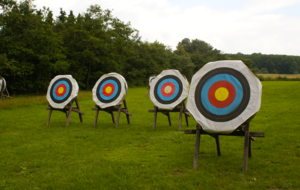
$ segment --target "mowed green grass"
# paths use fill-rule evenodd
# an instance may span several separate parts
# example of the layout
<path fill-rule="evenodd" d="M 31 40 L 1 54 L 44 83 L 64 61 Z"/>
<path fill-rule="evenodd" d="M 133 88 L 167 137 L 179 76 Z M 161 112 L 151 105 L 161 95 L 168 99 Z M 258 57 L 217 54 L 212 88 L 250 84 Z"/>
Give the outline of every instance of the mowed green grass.
<path fill-rule="evenodd" d="M 300 78 L 300 74 L 258 74 L 256 75 L 261 76 L 265 78 L 276 78 L 280 77 L 284 78 L 285 77 L 291 79 L 296 78 Z"/>
<path fill-rule="evenodd" d="M 110 115 L 104 112 L 100 112 L 97 126 L 93 127 L 95 112 L 91 110 L 94 106 L 91 92 L 80 92 L 78 99 L 82 111 L 86 114 L 83 118 L 83 123 L 79 122 L 78 114 L 72 112 L 70 125 L 65 127 L 66 117 L 63 113 L 57 111 L 53 112 L 50 125 L 46 126 L 48 115 L 46 97 L 16 97 L 11 101 L 7 100 L 0 102 L 0 189 L 125 189 L 248 189 L 300 189 L 300 183 L 300 105 L 300 82 L 264 81 L 261 109 L 251 123 L 251 131 L 265 132 L 265 138 L 257 138 L 252 144 L 252 158 L 249 159 L 247 173 L 242 172 L 244 138 L 220 136 L 222 156 L 217 156 L 216 147 L 214 139 L 208 136 L 201 136 L 199 163 L 198 169 L 193 169 L 193 161 L 195 141 L 195 135 L 184 135 L 184 129 L 195 129 L 196 122 L 191 118 L 189 128 L 183 123 L 181 131 L 177 131 L 178 127 L 178 113 L 172 113 L 172 127 L 168 126 L 167 117 L 159 113 L 156 130 L 152 131 L 153 119 L 153 113 L 148 113 L 148 109 L 153 109 L 153 104 L 148 96 L 146 88 L 130 88 L 126 99 L 130 111 L 133 115 L 131 119 L 131 124 L 127 124 L 125 114 L 121 115 L 119 128 L 112 123 Z M 30 98 L 34 100 L 26 104 Z"/>

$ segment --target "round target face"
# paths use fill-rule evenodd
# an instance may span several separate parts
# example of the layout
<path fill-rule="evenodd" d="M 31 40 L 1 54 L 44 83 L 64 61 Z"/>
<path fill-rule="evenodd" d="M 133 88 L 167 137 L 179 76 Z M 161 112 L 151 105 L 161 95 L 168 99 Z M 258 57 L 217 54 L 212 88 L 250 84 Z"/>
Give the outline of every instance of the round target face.
<path fill-rule="evenodd" d="M 93 88 L 93 99 L 96 104 L 102 108 L 104 108 L 112 106 L 120 105 L 125 98 L 126 96 L 128 87 L 126 81 L 124 77 L 117 73 L 109 73 L 100 77 L 100 79 L 98 80 Z"/>
<path fill-rule="evenodd" d="M 156 106 L 160 109 L 163 109 L 170 110 L 177 106 L 179 104 L 187 98 L 188 92 L 189 84 L 186 78 L 177 70 L 164 70 L 157 76 L 155 78 L 150 84 L 150 98 L 154 104 Z"/>
<path fill-rule="evenodd" d="M 195 99 L 196 105 L 199 111 L 207 118 L 213 121 L 220 122 L 228 121 L 234 119 L 244 111 L 248 104 L 250 97 L 250 88 L 249 84 L 247 80 L 241 73 L 236 70 L 229 68 L 219 68 L 211 71 L 204 75 L 198 84 L 196 88 L 195 95 Z"/>
<path fill-rule="evenodd" d="M 100 101 L 104 103 L 110 103 L 117 99 L 119 97 L 121 90 L 121 85 L 119 80 L 115 77 L 108 77 L 104 79 L 98 84 L 97 91 L 97 97 L 99 100 Z"/>
<path fill-rule="evenodd" d="M 154 93 L 156 100 L 162 104 L 170 104 L 178 100 L 180 96 L 182 93 L 182 84 L 181 80 L 177 77 L 172 75 L 167 75 L 158 80 L 154 88 Z"/>
<path fill-rule="evenodd" d="M 259 80 L 241 60 L 225 60 L 221 61 L 212 62 L 205 64 L 193 77 L 186 107 L 196 120 L 202 127 L 205 131 L 213 133 L 230 133 L 254 115 L 260 109 L 262 86 Z"/>
<path fill-rule="evenodd" d="M 58 104 L 61 103 L 65 102 L 70 96 L 72 91 L 72 86 L 71 81 L 67 78 L 61 78 L 57 80 L 52 84 L 50 92 L 50 96 L 53 102 L 58 103 Z"/>
<path fill-rule="evenodd" d="M 59 75 L 52 79 L 49 85 L 47 93 L 47 99 L 50 105 L 54 108 L 63 108 L 75 98 L 78 94 L 79 88 L 77 83 L 75 79 L 70 75 Z"/>

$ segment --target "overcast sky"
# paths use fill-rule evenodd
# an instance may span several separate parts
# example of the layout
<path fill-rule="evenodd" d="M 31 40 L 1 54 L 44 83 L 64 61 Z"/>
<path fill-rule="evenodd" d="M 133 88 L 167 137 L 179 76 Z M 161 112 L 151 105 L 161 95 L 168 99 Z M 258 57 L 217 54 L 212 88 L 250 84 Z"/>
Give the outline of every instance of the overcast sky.
<path fill-rule="evenodd" d="M 267 54 L 273 54 L 300 55 L 300 0 L 209 0 L 109 0 L 35 0 L 34 3 L 39 9 L 45 6 L 50 8 L 53 12 L 56 18 L 59 14 L 60 8 L 64 9 L 68 14 L 71 9 L 76 16 L 80 13 L 85 12 L 90 5 L 98 4 L 104 9 L 108 9 L 113 10 L 112 15 L 118 18 L 126 23 L 130 21 L 132 27 L 138 30 L 143 41 L 153 42 L 156 40 L 175 50 L 178 42 L 185 38 L 202 40 L 225 53 L 235 53 L 240 52 L 246 54 L 258 53 Z"/>

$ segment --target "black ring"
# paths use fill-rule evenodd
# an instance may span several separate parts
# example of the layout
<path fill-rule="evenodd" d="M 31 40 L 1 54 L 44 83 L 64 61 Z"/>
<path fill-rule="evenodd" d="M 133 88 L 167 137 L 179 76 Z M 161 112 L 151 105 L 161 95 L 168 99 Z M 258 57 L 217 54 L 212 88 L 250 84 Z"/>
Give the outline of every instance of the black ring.
<path fill-rule="evenodd" d="M 117 99 L 119 96 L 121 92 L 121 84 L 119 80 L 115 77 L 109 77 L 105 78 L 98 84 L 96 92 L 97 97 L 100 102 L 106 103 L 110 103 Z M 114 80 L 117 84 L 118 86 L 118 90 L 116 96 L 109 100 L 106 100 L 102 99 L 99 93 L 100 88 L 102 84 L 106 81 L 108 80 Z"/>
<path fill-rule="evenodd" d="M 50 96 L 52 101 L 59 104 L 59 103 L 63 103 L 64 102 L 69 98 L 72 93 L 72 85 L 71 81 L 67 78 L 61 78 L 57 80 L 52 84 L 50 91 Z M 60 100 L 55 99 L 53 95 L 53 89 L 58 82 L 61 82 L 59 81 L 64 81 L 68 83 L 70 88 L 69 91 L 69 93 L 64 99 Z"/>
<path fill-rule="evenodd" d="M 167 75 L 163 77 L 156 83 L 156 84 L 154 88 L 154 94 L 157 101 L 162 104 L 170 104 L 178 100 L 181 95 L 183 90 L 183 86 L 181 81 L 177 76 L 171 75 Z M 179 85 L 179 91 L 176 97 L 171 100 L 167 101 L 165 101 L 160 98 L 159 97 L 157 92 L 159 84 L 164 80 L 168 78 L 170 78 L 176 80 Z"/>
<path fill-rule="evenodd" d="M 250 98 L 250 87 L 248 81 L 243 74 L 242 74 L 238 71 L 234 69 L 228 68 L 218 68 L 209 72 L 202 77 L 198 83 L 196 87 L 195 94 L 195 102 L 198 109 L 202 115 L 208 119 L 209 119 L 216 122 L 222 122 L 229 121 L 235 118 L 241 114 L 246 108 L 249 102 Z M 228 114 L 224 115 L 216 115 L 210 112 L 206 109 L 202 103 L 201 96 L 201 92 L 204 85 L 209 79 L 218 74 L 228 74 L 233 76 L 240 82 L 242 87 L 243 87 L 243 97 L 241 102 L 239 106 L 232 112 Z"/>

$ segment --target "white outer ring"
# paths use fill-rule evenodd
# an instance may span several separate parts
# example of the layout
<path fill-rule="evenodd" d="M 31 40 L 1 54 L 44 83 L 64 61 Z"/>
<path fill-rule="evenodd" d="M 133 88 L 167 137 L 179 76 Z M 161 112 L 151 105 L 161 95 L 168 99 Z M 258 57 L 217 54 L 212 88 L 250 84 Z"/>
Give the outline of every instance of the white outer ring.
<path fill-rule="evenodd" d="M 188 80 L 177 70 L 169 69 L 171 70 L 165 70 L 163 71 L 157 76 L 155 78 L 150 84 L 150 98 L 151 100 L 154 104 L 156 106 L 160 109 L 172 110 L 175 107 L 187 98 L 188 94 L 189 84 Z M 181 96 L 178 99 L 178 100 L 170 104 L 163 104 L 157 101 L 154 94 L 154 88 L 156 84 L 162 77 L 166 76 L 167 75 L 173 75 L 177 77 L 181 80 L 183 89 L 182 92 Z"/>
<path fill-rule="evenodd" d="M 52 79 L 48 87 L 47 94 L 46 98 L 51 106 L 51 107 L 55 108 L 62 109 L 76 97 L 77 97 L 79 89 L 79 87 L 77 81 L 71 76 L 73 75 L 58 75 Z M 55 82 L 61 78 L 66 78 L 70 80 L 72 85 L 72 91 L 70 96 L 67 100 L 62 103 L 56 103 L 52 101 L 50 94 L 51 93 L 50 91 L 53 84 Z"/>
<path fill-rule="evenodd" d="M 238 127 L 246 121 L 257 112 L 260 108 L 261 103 L 262 85 L 258 78 L 257 78 L 243 62 L 239 60 L 228 60 L 224 61 L 220 61 L 212 62 L 206 64 L 193 76 L 187 102 L 187 108 L 192 115 L 195 119 L 202 127 L 206 131 L 212 133 L 230 133 L 234 131 Z M 243 112 L 238 116 L 230 121 L 222 122 L 217 122 L 210 120 L 203 116 L 197 108 L 195 101 L 195 92 L 197 85 L 203 76 L 210 71 L 221 67 L 225 67 L 234 69 L 238 71 L 243 74 L 248 81 L 250 88 L 250 97 L 249 102 L 247 106 Z"/>
<path fill-rule="evenodd" d="M 98 80 L 94 86 L 92 90 L 93 94 L 93 100 L 99 107 L 104 108 L 118 105 L 122 104 L 123 101 L 126 97 L 128 89 L 128 86 L 126 81 L 124 77 L 121 75 L 117 73 L 113 72 L 114 73 L 110 73 L 102 75 Z M 108 103 L 101 102 L 98 98 L 97 95 L 97 87 L 100 82 L 106 78 L 112 76 L 116 78 L 120 81 L 121 87 L 120 93 L 117 99 L 112 102 Z"/>

